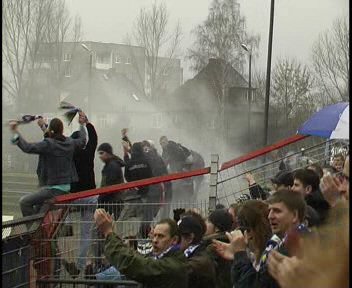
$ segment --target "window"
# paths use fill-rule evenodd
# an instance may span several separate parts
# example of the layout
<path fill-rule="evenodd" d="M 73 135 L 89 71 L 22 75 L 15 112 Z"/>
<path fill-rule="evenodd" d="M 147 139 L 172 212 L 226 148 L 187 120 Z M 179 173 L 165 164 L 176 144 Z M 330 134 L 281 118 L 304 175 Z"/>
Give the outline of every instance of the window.
<path fill-rule="evenodd" d="M 215 119 L 211 119 L 209 122 L 209 129 L 216 129 L 216 123 Z"/>
<path fill-rule="evenodd" d="M 131 64 L 131 58 L 129 57 L 127 57 L 125 65 L 126 64 Z"/>
<path fill-rule="evenodd" d="M 115 63 L 121 63 L 121 56 L 117 53 L 115 53 Z"/>
<path fill-rule="evenodd" d="M 66 63 L 67 62 L 71 61 L 72 55 L 68 53 L 63 55 L 63 59 Z"/>
<path fill-rule="evenodd" d="M 99 118 L 99 124 L 100 128 L 101 128 L 103 129 L 108 128 L 108 120 L 107 116 L 103 116 Z"/>
<path fill-rule="evenodd" d="M 65 65 L 64 70 L 64 76 L 67 77 L 71 77 L 71 66 L 69 65 Z"/>
<path fill-rule="evenodd" d="M 110 64 L 111 62 L 111 60 L 110 55 L 106 54 L 104 55 L 100 54 L 102 55 L 97 55 L 96 60 L 97 63 L 104 64 Z"/>
<path fill-rule="evenodd" d="M 162 113 L 155 113 L 154 115 L 153 113 L 152 120 L 152 127 L 156 129 L 158 129 L 162 128 L 162 122 L 163 120 Z"/>

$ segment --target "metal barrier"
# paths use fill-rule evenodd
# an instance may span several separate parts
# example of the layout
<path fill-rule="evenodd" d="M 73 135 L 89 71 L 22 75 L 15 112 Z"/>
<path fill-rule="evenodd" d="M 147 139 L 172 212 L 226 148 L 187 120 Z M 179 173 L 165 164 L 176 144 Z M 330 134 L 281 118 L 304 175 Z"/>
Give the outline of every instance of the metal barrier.
<path fill-rule="evenodd" d="M 30 253 L 31 247 L 30 243 L 32 235 L 39 228 L 44 215 L 43 214 L 34 216 L 22 218 L 23 219 L 9 221 L 2 224 L 2 287 L 8 288 L 13 287 L 29 287 L 30 281 L 30 275 L 29 271 L 30 267 Z"/>
<path fill-rule="evenodd" d="M 334 154 L 339 153 L 348 154 L 348 142 L 344 141 L 330 140 L 326 140 L 314 137 L 295 136 L 284 140 L 274 145 L 255 151 L 244 156 L 225 163 L 221 167 L 218 174 L 217 189 L 217 202 L 227 206 L 233 203 L 243 194 L 250 194 L 248 181 L 245 179 L 248 172 L 253 176 L 255 183 L 259 185 L 267 191 L 272 190 L 271 179 L 282 169 L 287 169 L 292 171 L 309 166 L 310 164 L 315 163 L 322 165 L 329 164 Z"/>
<path fill-rule="evenodd" d="M 30 264 L 26 263 L 29 270 L 31 287 L 38 285 L 48 287 L 55 285 L 88 285 L 88 281 L 97 281 L 97 275 L 106 268 L 110 268 L 103 254 L 103 239 L 99 234 L 92 219 L 96 207 L 102 207 L 114 215 L 115 222 L 114 231 L 127 241 L 125 243 L 142 253 L 146 253 L 149 248 L 148 243 L 148 230 L 161 218 L 173 217 L 173 209 L 197 209 L 203 216 L 207 216 L 210 210 L 214 210 L 216 204 L 221 203 L 227 206 L 232 203 L 243 193 L 248 193 L 248 185 L 243 178 L 246 173 L 252 173 L 257 183 L 264 187 L 268 184 L 268 180 L 278 172 L 280 163 L 286 165 L 293 170 L 313 162 L 328 162 L 333 154 L 340 150 L 347 149 L 346 143 L 335 141 L 325 141 L 314 137 L 294 136 L 277 143 L 224 163 L 219 167 L 217 155 L 212 155 L 211 167 L 116 185 L 57 197 L 55 202 L 50 210 L 42 219 L 41 225 L 31 237 L 31 242 L 25 247 L 30 247 Z M 97 203 L 97 195 L 101 197 L 114 195 L 113 201 L 106 203 Z M 130 281 L 116 271 L 110 280 L 115 281 Z M 145 193 L 147 186 L 150 192 Z M 102 285 L 108 285 L 105 281 Z M 172 193 L 170 187 L 172 183 Z"/>

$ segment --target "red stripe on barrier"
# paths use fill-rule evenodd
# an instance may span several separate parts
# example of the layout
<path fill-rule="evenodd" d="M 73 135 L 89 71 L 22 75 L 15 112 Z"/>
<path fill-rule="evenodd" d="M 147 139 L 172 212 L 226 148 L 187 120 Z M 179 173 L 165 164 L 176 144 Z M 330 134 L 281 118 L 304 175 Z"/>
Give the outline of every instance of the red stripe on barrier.
<path fill-rule="evenodd" d="M 128 189 L 156 184 L 187 178 L 204 175 L 210 173 L 210 167 L 201 169 L 185 172 L 171 174 L 163 176 L 150 178 L 121 184 L 114 185 L 106 187 L 84 191 L 65 195 L 61 195 L 55 198 L 56 203 L 62 203 L 72 201 L 79 199 L 90 197 L 94 196 L 120 192 Z"/>
<path fill-rule="evenodd" d="M 218 171 L 222 171 L 244 162 L 263 155 L 275 150 L 276 150 L 285 146 L 291 144 L 309 137 L 310 136 L 302 135 L 294 135 L 294 136 L 287 138 L 269 146 L 267 146 L 258 150 L 249 153 L 245 155 L 229 161 L 222 164 L 220 170 Z"/>

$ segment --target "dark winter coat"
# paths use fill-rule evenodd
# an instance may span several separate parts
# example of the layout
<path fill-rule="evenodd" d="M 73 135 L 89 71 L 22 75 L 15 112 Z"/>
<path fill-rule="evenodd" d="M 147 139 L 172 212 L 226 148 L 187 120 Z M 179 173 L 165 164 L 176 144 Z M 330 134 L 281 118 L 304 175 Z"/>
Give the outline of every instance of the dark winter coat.
<path fill-rule="evenodd" d="M 126 163 L 125 172 L 125 178 L 127 182 L 136 181 L 153 177 L 152 170 L 146 158 L 141 144 L 139 143 L 133 143 L 130 160 L 127 154 L 124 158 Z M 148 193 L 149 189 L 148 186 L 139 188 L 140 196 L 147 196 L 144 194 Z"/>
<path fill-rule="evenodd" d="M 162 157 L 167 165 L 170 165 L 170 169 L 174 172 L 178 172 L 182 171 L 185 165 L 186 160 L 191 154 L 191 152 L 186 148 L 180 144 L 177 143 L 173 141 L 169 141 L 166 147 L 163 148 Z"/>
<path fill-rule="evenodd" d="M 182 252 L 178 251 L 170 251 L 164 255 L 161 259 L 156 260 L 152 258 L 144 256 L 127 247 L 117 235 L 113 233 L 108 236 L 105 242 L 104 254 L 110 263 L 128 278 L 134 280 L 143 284 L 143 287 L 158 288 L 182 288 L 193 287 L 187 285 L 188 277 L 188 267 L 187 260 Z"/>
<path fill-rule="evenodd" d="M 216 286 L 214 287 L 221 288 L 232 288 L 233 286 L 233 281 L 231 275 L 232 261 L 229 261 L 224 259 L 217 254 L 213 247 L 213 240 L 217 240 L 228 243 L 228 239 L 223 231 L 212 235 L 204 236 L 204 240 L 207 246 L 207 251 L 215 265 L 216 279 Z"/>
<path fill-rule="evenodd" d="M 60 139 L 46 138 L 43 141 L 35 143 L 28 143 L 20 134 L 16 143 L 21 150 L 26 153 L 40 155 L 39 166 L 37 170 L 39 180 L 41 185 L 46 186 L 65 184 L 69 184 L 78 181 L 78 177 L 74 162 L 73 161 L 74 151 L 77 149 L 81 149 L 84 147 L 86 140 L 86 132 L 83 126 L 81 126 L 79 139 L 71 139 L 71 138 L 62 136 Z"/>
<path fill-rule="evenodd" d="M 96 131 L 94 127 L 90 122 L 86 126 L 88 133 L 88 143 L 84 149 L 79 149 L 75 151 L 74 158 L 75 165 L 78 175 L 79 180 L 71 185 L 71 192 L 77 192 L 86 190 L 95 189 L 96 187 L 95 181 L 94 164 L 95 152 L 97 147 L 98 139 Z"/>
<path fill-rule="evenodd" d="M 188 280 L 189 287 L 196 288 L 211 288 L 218 287 L 216 284 L 216 277 L 214 264 L 210 255 L 207 253 L 205 245 L 201 245 L 196 249 L 188 259 L 189 271 L 188 269 L 189 277 L 189 282 Z"/>
<path fill-rule="evenodd" d="M 101 187 L 104 187 L 124 183 L 124 178 L 122 169 L 125 165 L 124 161 L 117 156 L 114 156 L 110 161 L 106 163 L 102 171 Z M 122 192 L 117 192 L 119 193 L 115 193 L 104 195 L 100 195 L 98 199 L 98 203 L 117 203 L 122 202 Z M 106 208 L 103 204 L 98 206 L 108 211 L 112 215 L 112 207 L 107 205 Z"/>
<path fill-rule="evenodd" d="M 330 207 L 329 203 L 325 200 L 320 190 L 316 190 L 306 196 L 305 199 L 306 203 L 310 206 L 318 213 L 320 220 L 320 221 L 319 225 L 323 224 L 325 221 L 329 212 Z"/>

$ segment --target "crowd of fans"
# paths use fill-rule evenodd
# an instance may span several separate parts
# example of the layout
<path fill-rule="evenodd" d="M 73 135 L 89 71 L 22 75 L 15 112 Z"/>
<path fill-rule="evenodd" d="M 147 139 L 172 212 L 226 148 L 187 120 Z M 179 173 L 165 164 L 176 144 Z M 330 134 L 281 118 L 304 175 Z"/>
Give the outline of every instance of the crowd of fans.
<path fill-rule="evenodd" d="M 172 201 L 173 191 L 171 184 L 159 184 L 114 194 L 109 194 L 77 200 L 77 203 L 95 203 L 94 209 L 85 209 L 80 219 L 94 219 L 99 239 L 106 239 L 96 250 L 102 263 L 86 263 L 87 251 L 91 244 L 87 233 L 91 230 L 89 225 L 81 225 L 80 257 L 77 263 L 63 263 L 67 271 L 75 278 L 84 270 L 87 279 L 107 280 L 129 279 L 137 281 L 146 287 L 217 287 L 221 288 L 262 287 L 266 288 L 277 287 L 287 288 L 296 287 L 348 287 L 349 253 L 349 155 L 336 154 L 329 165 L 321 166 L 317 163 L 311 163 L 304 168 L 293 171 L 288 165 L 280 165 L 280 172 L 271 180 L 273 188 L 270 192 L 264 191 L 251 174 L 247 173 L 249 193 L 241 195 L 236 202 L 227 207 L 220 204 L 207 216 L 196 210 L 175 209 L 171 220 L 168 213 L 155 226 L 141 225 L 136 238 L 126 239 L 116 229 L 115 223 L 134 216 L 140 217 L 142 223 L 151 223 L 161 207 L 150 205 L 149 213 L 145 213 L 134 204 L 154 204 L 164 200 Z M 63 137 L 63 124 L 59 119 L 53 119 L 44 133 L 44 140 L 33 144 L 27 143 L 18 131 L 17 122 L 10 125 L 14 135 L 12 141 L 27 153 L 39 154 L 38 175 L 42 187 L 39 192 L 21 199 L 20 204 L 24 216 L 47 210 L 50 200 L 55 196 L 95 188 L 94 155 L 98 142 L 95 130 L 84 113 L 80 112 L 79 119 L 80 129 L 70 137 Z M 123 160 L 115 155 L 111 144 L 103 143 L 97 149 L 100 158 L 105 164 L 102 173 L 101 187 L 163 175 L 172 172 L 186 171 L 204 166 L 204 162 L 199 154 L 163 137 L 159 140 L 163 151 L 161 156 L 152 141 L 131 143 L 124 128 L 122 132 Z M 137 238 L 146 238 L 151 245 L 150 249 L 140 249 Z M 111 210 L 111 203 L 120 204 L 120 209 Z M 196 190 L 200 188 L 200 183 L 195 183 Z M 40 119 L 39 126 L 46 127 Z"/>

